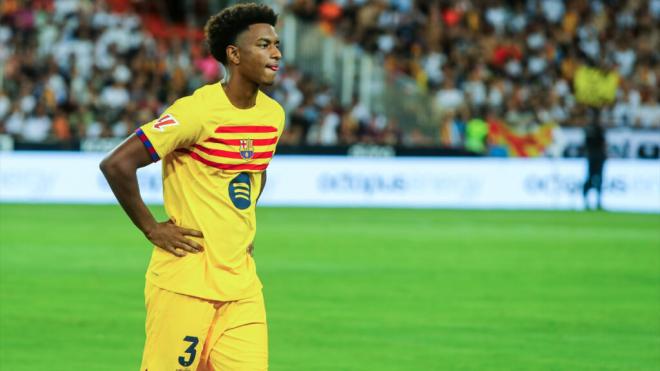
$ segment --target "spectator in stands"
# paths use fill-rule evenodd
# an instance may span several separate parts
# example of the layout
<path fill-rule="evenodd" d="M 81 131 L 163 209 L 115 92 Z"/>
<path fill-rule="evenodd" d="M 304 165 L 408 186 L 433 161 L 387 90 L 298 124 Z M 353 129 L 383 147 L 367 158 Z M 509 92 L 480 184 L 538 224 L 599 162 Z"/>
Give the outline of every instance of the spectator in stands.
<path fill-rule="evenodd" d="M 13 102 L 13 104 L 10 112 L 6 115 L 6 119 L 3 119 L 4 125 L 2 132 L 10 135 L 16 138 L 20 138 L 25 122 L 26 115 L 22 109 L 19 101 Z"/>
<path fill-rule="evenodd" d="M 341 122 L 340 115 L 334 110 L 335 104 L 328 104 L 323 108 L 321 121 L 318 129 L 319 135 L 318 144 L 326 146 L 331 145 L 337 145 L 339 142 L 339 127 Z"/>
<path fill-rule="evenodd" d="M 12 107 L 11 102 L 11 101 L 7 95 L 3 90 L 0 90 L 0 121 L 4 119 L 9 113 Z"/>
<path fill-rule="evenodd" d="M 71 127 L 69 122 L 68 115 L 60 108 L 58 108 L 54 116 L 52 124 L 52 130 L 54 139 L 59 142 L 64 143 L 69 143 L 71 138 Z"/>
<path fill-rule="evenodd" d="M 44 102 L 39 102 L 36 106 L 34 112 L 30 113 L 25 120 L 24 124 L 20 133 L 20 136 L 27 141 L 32 142 L 42 142 L 48 140 L 51 133 L 52 121 L 46 109 L 46 106 Z"/>

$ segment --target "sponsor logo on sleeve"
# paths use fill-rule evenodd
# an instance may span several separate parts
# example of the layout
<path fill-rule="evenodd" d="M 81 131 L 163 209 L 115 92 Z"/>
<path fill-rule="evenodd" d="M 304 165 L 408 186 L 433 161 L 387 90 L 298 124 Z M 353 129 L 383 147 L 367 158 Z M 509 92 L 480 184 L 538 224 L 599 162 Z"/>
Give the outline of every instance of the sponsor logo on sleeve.
<path fill-rule="evenodd" d="M 179 122 L 170 114 L 165 114 L 157 120 L 155 124 L 154 123 L 153 128 L 162 132 L 164 131 L 166 127 L 179 125 Z"/>

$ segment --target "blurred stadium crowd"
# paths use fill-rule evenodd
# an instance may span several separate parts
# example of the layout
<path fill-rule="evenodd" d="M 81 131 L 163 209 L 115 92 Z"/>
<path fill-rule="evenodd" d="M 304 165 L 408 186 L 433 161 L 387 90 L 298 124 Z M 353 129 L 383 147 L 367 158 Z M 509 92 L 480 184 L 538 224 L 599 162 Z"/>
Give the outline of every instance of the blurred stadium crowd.
<path fill-rule="evenodd" d="M 282 139 L 282 145 L 347 145 L 359 143 L 464 147 L 468 122 L 476 119 L 487 122 L 495 117 L 514 130 L 529 131 L 530 127 L 553 121 L 561 125 L 581 125 L 586 112 L 571 92 L 575 69 L 583 63 L 619 72 L 621 79 L 615 102 L 603 108 L 602 121 L 609 126 L 660 129 L 659 87 L 660 1 L 564 1 L 558 0 L 530 1 L 294 0 L 280 4 L 306 22 L 318 22 L 323 29 L 380 56 L 389 75 L 413 77 L 418 86 L 434 96 L 435 108 L 444 113 L 435 138 L 415 140 L 405 125 L 369 111 L 357 100 L 344 108 L 337 102 L 332 86 L 320 83 L 291 65 L 285 67 L 276 86 L 268 91 L 286 107 L 290 129 Z M 3 74 L 0 87 L 0 131 L 22 142 L 57 143 L 65 147 L 83 138 L 121 138 L 157 116 L 169 104 L 203 84 L 218 81 L 222 76 L 222 69 L 205 50 L 198 29 L 194 37 L 161 35 L 146 30 L 144 18 L 130 7 L 121 13 L 112 12 L 104 2 L 78 1 L 5 1 L 0 5 L 0 66 Z"/>
<path fill-rule="evenodd" d="M 463 123 L 473 117 L 498 116 L 511 126 L 523 129 L 531 124 L 552 121 L 562 125 L 573 125 L 584 112 L 576 103 L 571 85 L 577 68 L 583 64 L 618 72 L 622 80 L 615 103 L 605 110 L 603 119 L 608 126 L 651 127 L 660 129 L 660 112 L 658 82 L 660 75 L 660 1 L 565 1 L 561 0 L 525 1 L 424 1 L 402 0 L 376 1 L 359 0 L 333 1 L 295 0 L 292 6 L 293 12 L 303 19 L 320 22 L 326 30 L 381 56 L 389 74 L 410 76 L 433 95 L 438 109 L 448 111 L 449 122 Z"/>

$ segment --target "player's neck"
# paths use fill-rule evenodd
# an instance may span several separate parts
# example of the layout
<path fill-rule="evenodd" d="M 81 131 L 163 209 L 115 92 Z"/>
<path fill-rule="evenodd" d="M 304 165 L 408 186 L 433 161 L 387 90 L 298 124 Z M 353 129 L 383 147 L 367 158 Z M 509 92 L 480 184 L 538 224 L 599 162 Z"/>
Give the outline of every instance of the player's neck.
<path fill-rule="evenodd" d="M 245 80 L 238 74 L 232 74 L 224 84 L 223 82 L 223 87 L 228 99 L 236 108 L 243 109 L 251 108 L 255 106 L 259 86 L 250 81 Z"/>

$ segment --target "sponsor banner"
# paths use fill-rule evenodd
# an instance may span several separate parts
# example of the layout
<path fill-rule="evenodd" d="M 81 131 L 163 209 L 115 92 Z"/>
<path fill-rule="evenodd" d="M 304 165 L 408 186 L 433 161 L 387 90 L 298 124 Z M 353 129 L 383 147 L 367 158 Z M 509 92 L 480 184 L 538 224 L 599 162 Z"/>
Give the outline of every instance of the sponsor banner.
<path fill-rule="evenodd" d="M 67 152 L 25 152 L 21 151 L 0 153 L 0 202 L 17 202 L 80 203 L 110 203 L 117 202 L 99 168 L 99 164 L 104 155 L 99 153 Z M 162 203 L 162 188 L 160 164 L 154 164 L 139 170 L 138 175 L 140 190 L 145 202 L 152 203 Z"/>
<path fill-rule="evenodd" d="M 606 131 L 606 139 L 608 147 L 608 156 L 611 158 L 627 158 L 656 159 L 660 158 L 660 130 L 632 130 L 631 129 L 610 129 Z M 559 134 L 561 138 L 557 138 L 555 142 L 561 147 L 561 154 L 566 157 L 580 157 L 584 156 L 584 129 L 580 128 L 562 128 Z"/>
<path fill-rule="evenodd" d="M 582 189 L 587 163 L 581 159 L 514 159 L 492 158 L 371 158 L 292 156 L 277 156 L 269 168 L 268 184 L 259 204 L 282 206 L 412 207 L 435 208 L 565 209 L 579 209 L 583 208 Z M 85 153 L 37 152 L 11 152 L 0 154 L 0 202 L 46 202 L 111 203 L 116 202 L 98 167 L 102 155 Z M 614 159 L 606 161 L 603 204 L 606 209 L 626 211 L 660 212 L 660 160 L 630 160 Z M 162 203 L 161 168 L 158 163 L 139 170 L 138 175 L 142 196 L 148 203 Z"/>
<path fill-rule="evenodd" d="M 268 183 L 262 202 L 275 205 L 426 207 L 459 208 L 494 208 L 579 209 L 583 207 L 582 188 L 586 171 L 586 161 L 579 159 L 560 159 L 442 158 L 406 158 L 380 159 L 291 157 L 276 158 L 269 169 Z M 616 210 L 660 212 L 660 160 L 611 160 L 606 163 L 603 202 L 606 209 Z"/>

